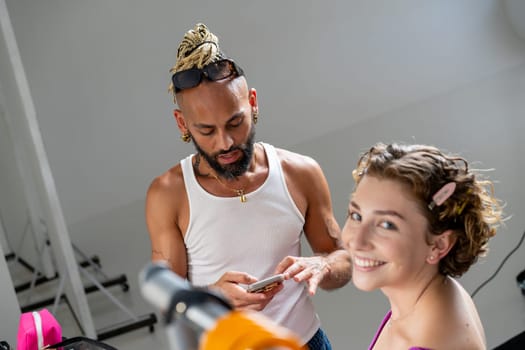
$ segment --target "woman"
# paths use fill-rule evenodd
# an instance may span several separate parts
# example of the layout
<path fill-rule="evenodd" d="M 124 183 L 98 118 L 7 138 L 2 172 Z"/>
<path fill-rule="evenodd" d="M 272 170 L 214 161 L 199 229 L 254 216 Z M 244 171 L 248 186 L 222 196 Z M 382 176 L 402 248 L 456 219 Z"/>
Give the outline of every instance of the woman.
<path fill-rule="evenodd" d="M 353 281 L 357 288 L 368 291 L 380 288 L 389 300 L 391 309 L 386 315 L 368 349 L 486 349 L 484 330 L 475 306 L 467 292 L 453 277 L 462 276 L 477 259 L 487 251 L 487 242 L 496 233 L 496 226 L 501 220 L 501 208 L 498 201 L 492 194 L 492 185 L 490 181 L 480 179 L 469 169 L 467 161 L 462 158 L 444 154 L 435 147 L 420 145 L 386 145 L 379 143 L 361 156 L 353 175 L 356 185 L 349 204 L 348 217 L 343 230 L 343 240 L 352 257 Z"/>

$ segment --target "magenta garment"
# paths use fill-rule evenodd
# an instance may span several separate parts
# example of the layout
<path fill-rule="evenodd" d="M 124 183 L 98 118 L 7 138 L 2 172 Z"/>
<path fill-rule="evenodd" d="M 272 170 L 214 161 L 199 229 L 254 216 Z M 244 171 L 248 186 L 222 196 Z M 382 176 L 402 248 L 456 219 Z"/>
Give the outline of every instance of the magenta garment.
<path fill-rule="evenodd" d="M 374 337 L 368 349 L 368 350 L 372 350 L 376 343 L 379 336 L 383 330 L 391 316 L 391 309 L 385 316 Z M 407 350 L 430 350 L 430 349 L 418 347 L 411 347 Z"/>

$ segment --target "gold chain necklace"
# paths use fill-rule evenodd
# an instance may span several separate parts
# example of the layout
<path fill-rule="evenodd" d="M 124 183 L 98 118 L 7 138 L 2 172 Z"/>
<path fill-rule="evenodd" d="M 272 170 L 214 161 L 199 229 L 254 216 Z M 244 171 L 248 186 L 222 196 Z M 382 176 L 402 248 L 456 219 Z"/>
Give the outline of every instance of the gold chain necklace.
<path fill-rule="evenodd" d="M 218 182 L 225 188 L 230 190 L 236 193 L 242 203 L 245 203 L 247 200 L 246 196 L 245 191 L 243 188 L 239 189 L 228 187 L 225 183 L 220 180 L 218 176 L 214 173 L 209 173 L 208 176 L 210 176 L 216 180 Z M 256 160 L 257 162 L 256 154 L 256 150 L 254 147 L 254 154 L 253 152 L 254 160 L 255 168 L 256 166 Z"/>

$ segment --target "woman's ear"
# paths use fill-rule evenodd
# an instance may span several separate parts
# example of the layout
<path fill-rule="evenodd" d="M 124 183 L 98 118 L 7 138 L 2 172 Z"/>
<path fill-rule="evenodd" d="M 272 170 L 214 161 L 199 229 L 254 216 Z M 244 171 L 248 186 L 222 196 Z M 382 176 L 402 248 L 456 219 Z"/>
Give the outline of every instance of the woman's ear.
<path fill-rule="evenodd" d="M 447 230 L 439 235 L 433 235 L 432 237 L 431 250 L 430 254 L 427 258 L 427 262 L 430 264 L 437 264 L 441 259 L 447 255 L 457 241 L 457 237 L 453 230 Z"/>

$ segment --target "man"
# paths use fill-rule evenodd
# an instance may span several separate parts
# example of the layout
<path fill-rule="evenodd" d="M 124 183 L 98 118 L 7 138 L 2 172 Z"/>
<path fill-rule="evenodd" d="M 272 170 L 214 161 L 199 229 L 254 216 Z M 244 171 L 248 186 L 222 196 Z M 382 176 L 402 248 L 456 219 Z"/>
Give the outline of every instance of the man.
<path fill-rule="evenodd" d="M 248 87 L 243 71 L 234 61 L 226 57 L 220 50 L 217 37 L 202 23 L 186 33 L 178 49 L 176 65 L 172 69 L 172 91 L 178 108 L 173 112 L 184 142 L 192 140 L 197 151 L 154 180 L 148 190 L 146 202 L 146 218 L 152 245 L 152 261 L 165 260 L 178 275 L 188 279 L 194 285 L 215 288 L 225 295 L 237 309 L 250 309 L 260 311 L 266 316 L 295 332 L 310 349 L 332 349 L 321 328 L 310 295 L 314 295 L 318 286 L 328 290 L 344 286 L 350 279 L 350 260 L 341 243 L 339 226 L 334 217 L 328 184 L 320 167 L 313 159 L 263 143 L 254 143 L 256 125 L 258 118 L 257 90 Z M 277 273 L 284 273 L 286 280 L 275 288 L 261 293 L 247 293 L 245 286 Z M 315 255 L 311 257 L 301 257 L 300 241 L 303 231 Z"/>

